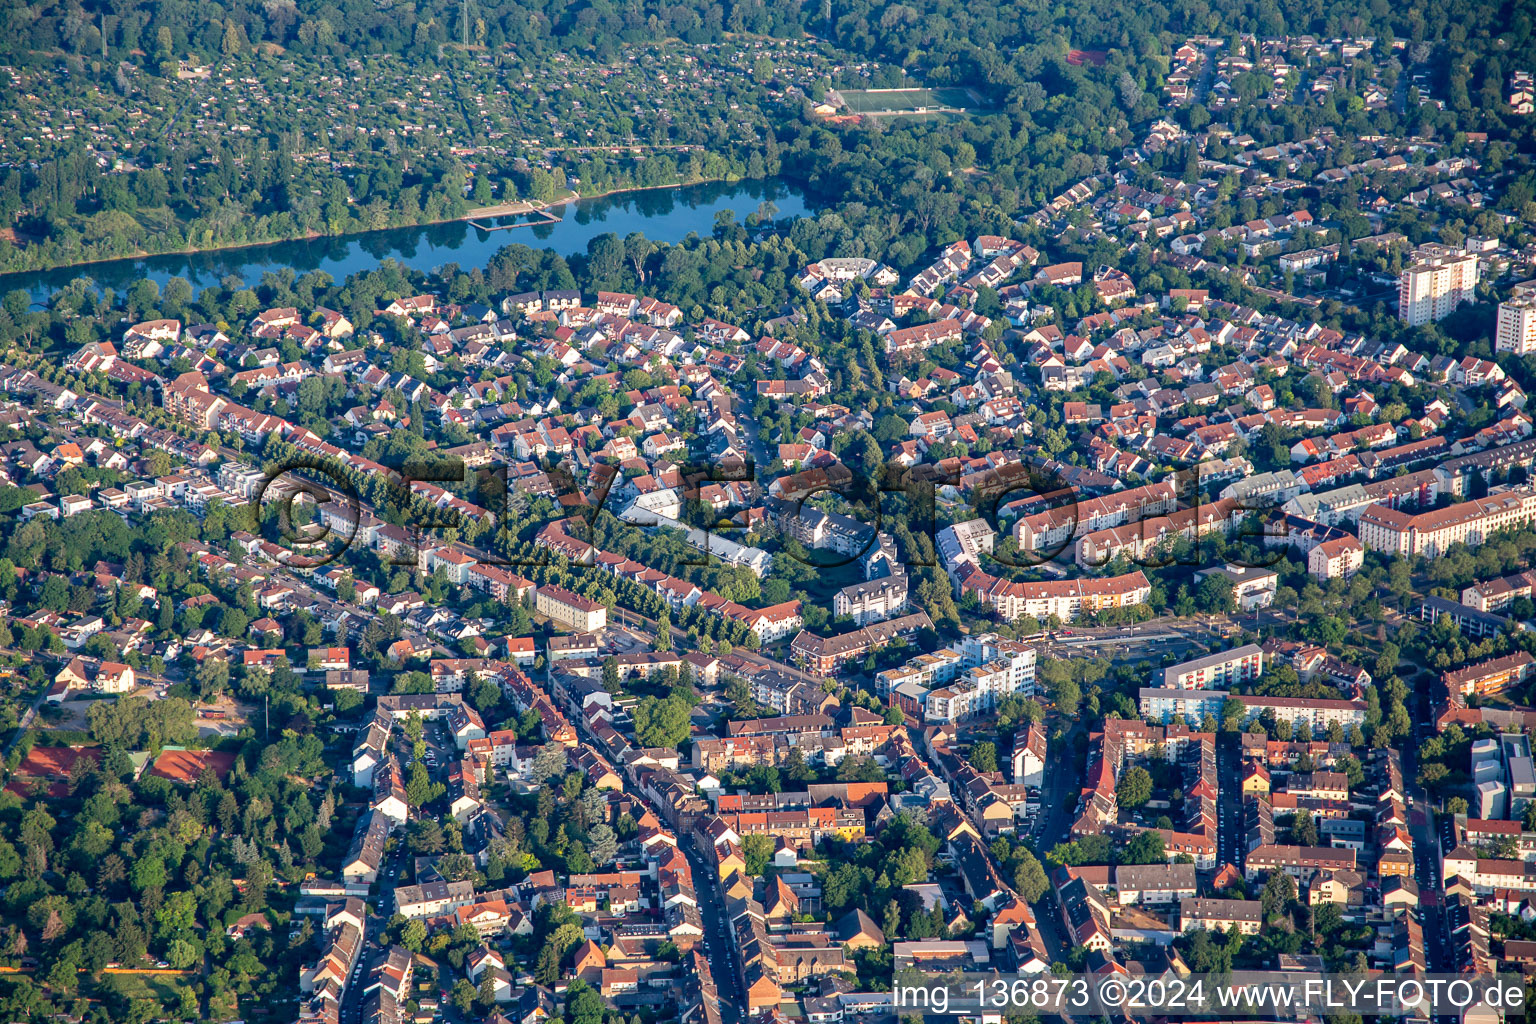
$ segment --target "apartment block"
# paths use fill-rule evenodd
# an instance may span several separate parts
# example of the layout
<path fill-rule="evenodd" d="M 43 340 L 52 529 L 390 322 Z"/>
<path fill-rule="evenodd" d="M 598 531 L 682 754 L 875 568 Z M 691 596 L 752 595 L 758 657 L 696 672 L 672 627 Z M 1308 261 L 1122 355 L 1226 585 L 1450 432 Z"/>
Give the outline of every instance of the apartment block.
<path fill-rule="evenodd" d="M 1364 723 L 1367 704 L 1362 700 L 1274 697 L 1244 695 L 1237 697 L 1245 707 L 1244 724 L 1252 721 L 1268 710 L 1277 721 L 1286 721 L 1294 728 L 1304 723 L 1315 733 L 1338 721 L 1343 728 Z M 1222 690 L 1192 689 L 1142 688 L 1139 692 L 1139 711 L 1143 718 L 1161 724 L 1193 720 L 1198 722 L 1208 713 L 1219 718 L 1230 693 Z"/>
<path fill-rule="evenodd" d="M 1364 550 L 1359 541 L 1350 535 L 1318 544 L 1308 554 L 1308 573 L 1323 583 L 1334 578 L 1347 578 L 1363 566 Z"/>
<path fill-rule="evenodd" d="M 1536 488 L 1521 486 L 1485 498 L 1475 499 L 1435 510 L 1414 514 L 1376 505 L 1360 515 L 1359 536 L 1365 548 L 1395 555 L 1422 555 L 1433 558 L 1442 555 L 1452 544 L 1460 543 L 1477 548 L 1495 531 L 1521 526 L 1536 519 Z"/>
<path fill-rule="evenodd" d="M 602 631 L 606 625 L 606 608 L 601 604 L 559 587 L 546 585 L 538 588 L 536 592 L 535 605 L 538 612 L 571 628 L 585 632 Z"/>
<path fill-rule="evenodd" d="M 906 610 L 908 602 L 908 581 L 906 575 L 892 575 L 850 585 L 841 589 L 834 595 L 833 610 L 835 616 L 850 616 L 857 625 L 862 626 L 900 614 Z"/>
<path fill-rule="evenodd" d="M 1240 698 L 1246 709 L 1244 723 L 1250 722 L 1269 710 L 1277 722 L 1286 720 L 1294 729 L 1305 723 L 1315 736 L 1336 721 L 1344 728 L 1364 724 L 1367 705 L 1364 700 L 1274 697 L 1266 697 L 1246 695 Z"/>
<path fill-rule="evenodd" d="M 974 717 L 995 708 L 1001 698 L 1012 694 L 1011 673 L 1006 663 L 998 662 L 968 669 L 963 676 L 952 683 L 928 692 L 924 716 L 926 722 L 945 723 Z"/>
<path fill-rule="evenodd" d="M 1354 850 L 1345 848 L 1317 847 L 1265 844 L 1250 850 L 1245 860 L 1245 875 L 1250 881 L 1261 875 L 1282 870 L 1304 883 L 1319 871 L 1352 871 L 1356 869 L 1356 855 Z"/>
<path fill-rule="evenodd" d="M 1430 595 L 1421 599 L 1419 617 L 1424 622 L 1438 622 L 1442 616 L 1446 617 L 1464 634 L 1471 637 L 1480 638 L 1495 636 L 1511 628 L 1520 628 L 1510 619 L 1494 613 L 1481 611 L 1462 603 Z"/>
<path fill-rule="evenodd" d="M 1180 901 L 1180 914 L 1181 930 L 1186 931 L 1201 929 L 1224 932 L 1236 927 L 1241 935 L 1258 935 L 1263 917 L 1261 901 L 1249 900 L 1186 898 Z"/>
<path fill-rule="evenodd" d="M 1179 507 L 1179 495 L 1176 481 L 1169 479 L 1096 498 L 1078 501 L 1021 517 L 1013 529 L 1020 549 L 1026 551 L 1059 551 L 1080 535 L 1172 513 Z"/>
<path fill-rule="evenodd" d="M 1501 303 L 1498 308 L 1495 345 L 1496 351 L 1507 352 L 1520 356 L 1536 352 L 1536 295 L 1526 294 Z"/>
<path fill-rule="evenodd" d="M 1421 261 L 1404 268 L 1400 274 L 1398 316 L 1406 325 L 1417 326 L 1443 319 L 1464 302 L 1472 302 L 1478 282 L 1478 258 L 1474 255 L 1446 252 L 1429 255 Z"/>
<path fill-rule="evenodd" d="M 1107 608 L 1128 607 L 1144 603 L 1150 594 L 1150 582 L 1141 570 L 1112 577 L 1026 582 L 1000 579 L 973 567 L 962 567 L 958 574 L 960 595 L 975 593 L 981 606 L 992 608 L 1000 618 L 1012 621 L 1024 616 L 1045 620 L 1053 616 L 1063 622 L 1070 622 L 1083 613 L 1093 613 Z"/>
<path fill-rule="evenodd" d="M 1262 648 L 1257 645 L 1250 644 L 1242 647 L 1169 666 L 1163 669 L 1163 687 L 1167 689 L 1227 689 L 1257 679 L 1263 672 L 1264 654 Z"/>
<path fill-rule="evenodd" d="M 1501 693 L 1511 686 L 1520 684 L 1536 673 L 1536 658 L 1523 650 L 1507 655 L 1491 659 L 1444 673 L 1443 679 L 1449 692 L 1464 697 L 1474 695 L 1483 696 Z"/>
<path fill-rule="evenodd" d="M 890 643 L 894 638 L 911 636 L 923 629 L 932 628 L 932 623 L 926 613 L 920 611 L 896 618 L 872 622 L 868 625 L 830 637 L 820 637 L 802 629 L 794 638 L 790 646 L 793 657 L 806 671 L 821 675 L 833 675 L 849 662 L 862 658 L 871 652 Z"/>
<path fill-rule="evenodd" d="M 1037 650 L 1023 642 L 1003 639 L 991 633 L 965 638 L 958 647 L 919 655 L 900 668 L 882 671 L 876 678 L 876 690 L 896 707 L 927 722 L 945 723 L 971 718 L 994 709 L 1003 698 L 1013 695 L 1028 696 L 1035 692 Z"/>
<path fill-rule="evenodd" d="M 1502 733 L 1498 740 L 1500 757 L 1503 762 L 1508 811 L 1513 819 L 1522 820 L 1532 801 L 1536 799 L 1536 763 L 1533 759 L 1529 738 L 1524 733 Z"/>
<path fill-rule="evenodd" d="M 1484 894 L 1506 889 L 1512 893 L 1536 893 L 1536 865 L 1522 860 L 1506 860 L 1476 857 L 1476 851 L 1468 847 L 1461 847 L 1445 856 L 1443 864 L 1444 880 L 1449 883 L 1456 879 L 1463 879 L 1479 893 Z"/>
<path fill-rule="evenodd" d="M 1536 572 L 1527 571 L 1508 576 L 1475 583 L 1461 591 L 1461 603 L 1483 612 L 1498 612 L 1508 607 L 1519 598 L 1530 598 L 1536 586 Z"/>
<path fill-rule="evenodd" d="M 1207 713 L 1219 718 L 1229 694 L 1225 691 L 1202 689 L 1184 689 L 1142 688 L 1139 693 L 1139 710 L 1144 719 L 1162 724 L 1192 720 L 1199 723 Z"/>

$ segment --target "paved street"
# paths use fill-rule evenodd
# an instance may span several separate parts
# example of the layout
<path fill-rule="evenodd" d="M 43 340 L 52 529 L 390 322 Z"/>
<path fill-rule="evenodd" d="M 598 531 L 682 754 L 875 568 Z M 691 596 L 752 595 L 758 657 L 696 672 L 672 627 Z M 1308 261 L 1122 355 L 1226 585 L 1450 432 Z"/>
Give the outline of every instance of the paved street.
<path fill-rule="evenodd" d="M 805 672 L 791 664 L 773 658 L 744 647 L 734 646 L 731 651 L 745 660 L 779 672 L 812 685 L 819 685 L 823 679 Z M 637 628 L 651 636 L 656 635 L 657 627 L 656 621 L 617 605 L 614 609 L 614 622 L 624 626 Z M 686 632 L 674 624 L 672 630 L 674 645 L 679 648 L 688 641 Z"/>
<path fill-rule="evenodd" d="M 4 755 L 8 757 L 37 717 L 39 711 L 47 696 L 48 687 L 44 686 L 36 698 L 19 720 L 17 728 L 5 746 Z M 57 671 L 55 667 L 50 673 Z"/>
<path fill-rule="evenodd" d="M 1052 738 L 1045 763 L 1036 828 L 1037 846 L 1042 855 L 1056 845 L 1067 840 L 1075 801 L 1080 787 L 1080 776 L 1075 749 L 1076 737 L 1082 735 L 1083 729 L 1075 723 L 1069 732 L 1058 739 Z"/>
<path fill-rule="evenodd" d="M 681 848 L 689 862 L 701 920 L 705 929 L 705 953 L 718 992 L 722 1000 L 722 1018 L 730 1024 L 741 1019 L 745 998 L 740 987 L 737 950 L 726 916 L 723 901 L 714 871 L 697 849 L 691 835 L 680 838 Z"/>
<path fill-rule="evenodd" d="M 1218 819 L 1218 866 L 1228 864 L 1242 870 L 1244 853 L 1243 810 L 1241 796 L 1241 770 L 1239 742 L 1236 734 L 1221 733 L 1217 737 Z"/>
<path fill-rule="evenodd" d="M 373 912 L 368 918 L 365 928 L 365 945 L 358 958 L 341 1004 L 340 1024 L 359 1024 L 364 996 L 360 982 L 376 955 L 385 948 L 382 941 L 385 923 L 394 911 L 397 880 L 405 865 L 406 852 L 403 838 L 387 856 L 381 868 L 377 888 L 377 896 L 373 902 Z"/>
<path fill-rule="evenodd" d="M 694 847 L 692 836 L 678 836 L 680 848 L 689 862 L 700 918 L 705 930 L 705 956 L 722 1003 L 721 1012 L 726 1024 L 734 1024 L 744 1016 L 745 1004 L 738 977 L 735 944 L 727 929 L 723 901 L 714 871 Z M 584 743 L 597 750 L 603 749 L 587 728 L 585 718 L 577 712 L 569 716 Z M 624 777 L 625 790 L 637 798 L 651 803 Z"/>
<path fill-rule="evenodd" d="M 761 431 L 751 413 L 754 397 L 749 390 L 745 389 L 738 396 L 733 410 L 741 429 L 740 437 L 745 442 L 752 457 L 757 462 L 756 471 L 759 476 L 765 474 L 768 467 L 775 457 L 761 438 Z"/>
<path fill-rule="evenodd" d="M 1449 816 L 1438 817 L 1428 793 L 1418 782 L 1417 743 L 1432 732 L 1432 703 L 1426 690 L 1420 687 L 1409 698 L 1416 706 L 1411 709 L 1416 721 L 1415 731 L 1404 747 L 1402 767 L 1410 833 L 1414 844 L 1415 878 L 1419 886 L 1421 922 L 1424 931 L 1426 963 L 1431 971 L 1451 969 L 1450 949 L 1444 921 L 1442 864 L 1444 854 L 1450 847 L 1441 840 L 1449 835 L 1451 820 Z"/>
<path fill-rule="evenodd" d="M 1056 845 L 1069 839 L 1073 808 L 1080 783 L 1074 738 L 1082 734 L 1081 727 L 1074 723 L 1071 730 L 1060 738 L 1051 740 L 1045 764 L 1040 797 L 1041 803 L 1034 832 L 1034 844 L 1044 869 L 1049 873 L 1052 867 L 1045 861 L 1045 854 Z M 1053 960 L 1062 960 L 1070 951 L 1073 944 L 1062 925 L 1053 890 L 1047 890 L 1046 896 L 1035 905 L 1038 927 Z"/>

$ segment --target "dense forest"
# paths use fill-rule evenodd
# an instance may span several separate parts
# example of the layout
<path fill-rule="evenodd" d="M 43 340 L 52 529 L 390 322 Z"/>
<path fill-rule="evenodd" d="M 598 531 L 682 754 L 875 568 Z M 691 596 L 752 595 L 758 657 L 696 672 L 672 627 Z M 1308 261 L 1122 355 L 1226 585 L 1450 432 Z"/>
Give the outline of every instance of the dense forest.
<path fill-rule="evenodd" d="M 24 3 L 12 1 L 0 6 L 5 32 L 0 52 L 16 54 L 57 49 L 79 53 L 99 53 L 104 30 L 108 53 L 129 60 L 134 51 L 217 54 L 225 47 L 226 37 L 234 34 L 251 44 L 270 43 L 302 53 L 394 52 L 429 56 L 442 44 L 464 40 L 464 8 L 454 0 L 410 4 L 352 0 L 319 3 L 282 0 L 214 3 L 158 2 Z M 793 0 L 700 4 L 657 2 L 618 4 L 606 2 L 568 4 L 559 0 L 475 0 L 469 6 L 469 40 L 490 47 L 513 47 L 533 54 L 589 49 L 612 56 L 619 47 L 673 36 L 694 44 L 721 40 L 727 32 L 785 36 L 803 29 L 808 8 Z"/>
<path fill-rule="evenodd" d="M 406 7 L 369 3 L 28 3 L 0 0 L 0 59 L 32 77 L 0 76 L 0 110 L 29 101 L 44 67 L 50 111 L 115 99 L 126 113 L 100 130 L 118 133 L 145 102 L 160 110 L 200 100 L 175 78 L 182 62 L 217 61 L 247 77 L 203 103 L 216 123 L 255 125 L 251 132 L 118 139 L 129 161 L 111 169 L 76 136 L 40 158 L 0 167 L 0 225 L 14 225 L 19 245 L 0 235 L 0 269 L 26 269 L 105 257 L 356 231 L 454 218 L 489 202 L 548 201 L 564 194 L 712 179 L 783 175 L 840 211 L 853 232 L 841 249 L 865 253 L 911 236 L 885 258 L 905 268 L 927 245 L 971 230 L 1001 230 L 1077 179 L 1111 168 L 1147 123 L 1161 116 L 1171 53 L 1193 33 L 1374 37 L 1376 61 L 1429 71 L 1438 102 L 1368 110 L 1344 92 L 1318 103 L 1248 104 L 1223 116 L 1264 143 L 1301 140 L 1315 133 L 1423 135 L 1454 145 L 1465 131 L 1486 130 L 1504 154 L 1536 148 L 1530 119 L 1513 117 L 1502 100 L 1508 72 L 1536 64 L 1530 12 L 1516 4 L 1411 5 L 1184 0 L 1123 10 L 1090 0 L 1054 6 L 994 0 L 810 5 L 750 2 L 698 6 L 649 3 L 433 2 Z M 965 118 L 932 121 L 865 118 L 853 126 L 810 117 L 808 100 L 832 89 L 913 82 L 968 88 L 981 105 Z M 641 44 L 701 61 L 707 94 L 683 96 L 681 80 L 658 84 L 633 111 L 614 105 L 600 83 Z M 447 117 L 435 130 L 417 131 L 399 121 L 388 97 L 423 76 L 377 77 L 368 54 L 443 78 L 421 119 Z M 359 90 L 352 110 L 336 106 L 342 92 L 290 117 L 284 104 L 262 101 L 295 75 L 339 71 Z M 719 44 L 805 35 L 821 50 L 745 59 L 752 73 L 733 75 Z M 532 150 L 521 143 L 553 125 L 606 146 Z M 1211 114 L 1195 103 L 1176 115 L 1194 131 L 1211 122 Z M 474 97 L 494 86 L 508 106 L 478 109 Z M 396 100 L 428 103 L 427 89 Z M 1165 156 L 1179 174 L 1187 153 Z M 508 83 L 532 80 L 530 96 Z M 228 92 L 252 94 L 232 105 Z M 337 116 L 350 130 L 330 131 Z"/>
<path fill-rule="evenodd" d="M 1297 35 L 1374 37 L 1381 45 L 1400 39 L 1443 47 L 1438 64 L 1455 107 L 1471 103 L 1484 83 L 1536 62 L 1531 12 L 1522 5 L 1483 0 L 1456 4 L 1275 0 L 1252 2 L 1184 0 L 1133 7 L 1096 0 L 1050 5 L 1012 0 L 960 3 L 955 0 L 861 1 L 816 4 L 757 0 L 689 5 L 648 0 L 620 5 L 601 0 L 571 3 L 560 0 L 437 0 L 407 5 L 358 0 L 252 0 L 212 3 L 45 0 L 0 3 L 0 58 L 22 65 L 62 52 L 142 64 L 191 53 L 209 57 L 267 43 L 297 54 L 395 53 L 429 57 L 451 42 L 515 50 L 520 56 L 583 51 L 610 58 L 626 46 L 674 37 L 689 43 L 717 43 L 737 33 L 788 37 L 809 31 L 855 54 L 893 62 L 935 85 L 985 86 L 1000 100 L 1017 100 L 1029 82 L 1053 96 L 1072 84 L 1055 58 L 1070 47 L 1102 51 L 1110 56 L 1098 76 L 1113 84 L 1128 70 L 1143 91 L 1173 41 L 1192 35 Z"/>

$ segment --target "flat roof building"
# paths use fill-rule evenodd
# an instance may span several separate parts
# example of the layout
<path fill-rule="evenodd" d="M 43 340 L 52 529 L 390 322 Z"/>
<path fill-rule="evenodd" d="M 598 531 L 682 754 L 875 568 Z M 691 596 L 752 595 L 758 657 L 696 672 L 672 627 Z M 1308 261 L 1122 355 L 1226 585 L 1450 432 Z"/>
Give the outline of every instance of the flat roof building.
<path fill-rule="evenodd" d="M 1166 667 L 1162 674 L 1163 688 L 1168 689 L 1229 689 L 1237 685 L 1255 680 L 1262 674 L 1264 656 L 1262 648 L 1253 643 L 1229 651 L 1221 652 Z"/>

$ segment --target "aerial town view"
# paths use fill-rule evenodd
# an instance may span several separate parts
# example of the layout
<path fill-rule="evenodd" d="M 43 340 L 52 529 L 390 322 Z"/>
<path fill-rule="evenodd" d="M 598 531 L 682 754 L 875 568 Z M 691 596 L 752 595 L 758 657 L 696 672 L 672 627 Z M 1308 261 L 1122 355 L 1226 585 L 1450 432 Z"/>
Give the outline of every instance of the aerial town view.
<path fill-rule="evenodd" d="M 1536 217 L 1536 4 L 1509 2 L 966 0 L 0 0 L 0 1021 L 30 1024 L 1018 1024 L 1306 1021 L 1504 1024 L 1536 989 Z"/>

